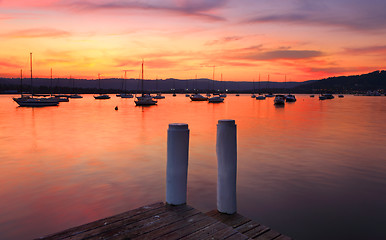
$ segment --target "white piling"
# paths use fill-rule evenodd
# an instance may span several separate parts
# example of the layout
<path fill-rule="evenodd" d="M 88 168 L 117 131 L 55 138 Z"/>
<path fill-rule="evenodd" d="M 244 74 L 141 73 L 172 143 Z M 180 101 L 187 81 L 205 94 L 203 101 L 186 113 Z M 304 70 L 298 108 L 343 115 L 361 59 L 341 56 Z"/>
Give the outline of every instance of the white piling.
<path fill-rule="evenodd" d="M 169 125 L 167 143 L 167 165 L 166 188 L 166 203 L 173 205 L 180 205 L 186 203 L 187 189 L 187 180 L 188 162 L 189 140 L 189 133 L 188 124 L 180 123 L 173 123 Z"/>
<path fill-rule="evenodd" d="M 236 127 L 235 120 L 219 120 L 217 127 L 217 142 L 216 147 L 218 167 L 217 192 L 217 210 L 222 213 L 233 214 L 237 212 L 236 191 L 237 162 L 237 146 Z"/>

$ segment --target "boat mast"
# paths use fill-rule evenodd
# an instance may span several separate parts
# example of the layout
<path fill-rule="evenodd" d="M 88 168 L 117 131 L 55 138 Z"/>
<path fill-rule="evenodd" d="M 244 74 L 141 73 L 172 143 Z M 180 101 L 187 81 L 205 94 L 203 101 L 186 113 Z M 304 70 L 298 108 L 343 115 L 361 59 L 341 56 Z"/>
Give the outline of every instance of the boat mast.
<path fill-rule="evenodd" d="M 255 94 L 255 80 L 253 78 L 253 94 Z"/>
<path fill-rule="evenodd" d="M 30 73 L 31 87 L 31 97 L 33 97 L 33 89 L 32 78 L 33 80 L 32 71 L 32 51 L 30 54 Z"/>
<path fill-rule="evenodd" d="M 124 79 L 124 83 L 123 81 L 124 85 L 123 83 L 124 87 L 124 93 L 126 93 L 126 88 L 127 90 L 126 85 L 127 71 L 130 71 L 128 70 L 122 70 L 125 72 Z"/>
<path fill-rule="evenodd" d="M 23 93 L 22 82 L 22 68 L 20 71 L 20 85 L 21 97 L 23 97 Z"/>
<path fill-rule="evenodd" d="M 50 96 L 52 97 L 53 93 L 52 95 L 53 90 L 53 86 L 51 85 L 53 85 L 52 72 L 52 67 L 50 70 L 50 80 L 51 82 L 50 83 L 51 87 L 50 92 L 51 92 Z"/>
<path fill-rule="evenodd" d="M 100 73 L 98 73 L 98 80 L 99 92 L 101 96 L 101 92 L 100 81 Z"/>
<path fill-rule="evenodd" d="M 144 94 L 144 82 L 143 84 L 144 78 L 144 68 L 143 70 L 144 66 L 144 60 L 142 60 L 141 75 L 142 75 L 141 80 L 142 78 L 141 85 L 142 97 Z"/>
<path fill-rule="evenodd" d="M 214 81 L 215 77 L 214 79 L 215 73 L 215 64 L 213 67 L 213 85 L 212 83 L 213 87 L 213 93 L 215 93 L 215 85 Z"/>

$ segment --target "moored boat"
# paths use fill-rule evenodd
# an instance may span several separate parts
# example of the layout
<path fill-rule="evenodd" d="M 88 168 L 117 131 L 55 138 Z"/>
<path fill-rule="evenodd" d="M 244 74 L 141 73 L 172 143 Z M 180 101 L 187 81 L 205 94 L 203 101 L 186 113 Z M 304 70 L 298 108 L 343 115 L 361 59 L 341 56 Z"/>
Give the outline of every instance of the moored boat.
<path fill-rule="evenodd" d="M 274 104 L 277 105 L 284 105 L 285 103 L 285 96 L 283 95 L 276 95 L 274 100 Z"/>
<path fill-rule="evenodd" d="M 99 95 L 94 95 L 94 98 L 97 100 L 103 100 L 110 99 L 110 96 L 109 95 L 100 93 Z M 98 74 L 98 80 L 99 92 L 101 92 L 101 85 L 100 87 L 101 83 L 100 74 Z"/>
<path fill-rule="evenodd" d="M 208 97 L 202 96 L 202 95 L 198 93 L 190 96 L 191 101 L 207 101 L 208 99 Z"/>
<path fill-rule="evenodd" d="M 256 100 L 264 100 L 267 98 L 263 95 L 258 95 L 257 97 L 256 95 Z"/>
<path fill-rule="evenodd" d="M 30 96 L 24 96 L 21 88 L 21 94 L 20 98 L 13 98 L 14 101 L 21 107 L 38 107 L 53 106 L 57 106 L 59 103 L 59 101 L 55 99 L 43 97 L 34 98 L 33 90 L 33 86 L 32 84 L 33 80 L 32 73 L 32 53 L 30 53 L 30 64 L 31 84 L 31 92 L 32 92 Z M 22 80 L 22 75 L 21 78 Z"/>
<path fill-rule="evenodd" d="M 290 94 L 286 95 L 285 98 L 286 102 L 296 102 L 296 97 L 294 95 Z"/>
<path fill-rule="evenodd" d="M 209 104 L 210 103 L 220 103 L 224 102 L 224 98 L 223 98 L 219 96 L 215 96 L 208 99 Z"/>
<path fill-rule="evenodd" d="M 120 97 L 123 98 L 133 98 L 134 97 L 133 94 L 128 93 L 127 93 L 120 94 Z"/>
<path fill-rule="evenodd" d="M 98 100 L 101 100 L 110 99 L 110 96 L 105 94 L 102 94 L 98 95 L 94 95 L 94 98 Z"/>
<path fill-rule="evenodd" d="M 141 70 L 142 74 L 141 83 L 141 96 L 135 98 L 137 99 L 133 102 L 135 102 L 136 106 L 147 106 L 156 105 L 157 103 L 157 101 L 153 99 L 153 97 L 149 94 L 145 94 L 144 91 L 144 85 L 143 87 L 144 81 L 144 62 L 142 59 L 142 65 Z"/>

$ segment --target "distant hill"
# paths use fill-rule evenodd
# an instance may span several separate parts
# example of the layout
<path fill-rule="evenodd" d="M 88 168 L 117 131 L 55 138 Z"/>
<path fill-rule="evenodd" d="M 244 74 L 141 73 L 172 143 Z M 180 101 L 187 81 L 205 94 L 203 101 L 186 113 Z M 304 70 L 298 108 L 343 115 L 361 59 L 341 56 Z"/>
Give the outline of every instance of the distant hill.
<path fill-rule="evenodd" d="M 383 71 L 376 71 L 369 73 L 360 75 L 346 76 L 333 77 L 325 79 L 313 81 L 304 82 L 302 85 L 294 87 L 294 92 L 318 92 L 322 91 L 327 92 L 338 92 L 345 93 L 360 92 L 364 92 L 370 90 L 377 90 L 386 89 L 386 71 L 382 70 Z"/>
<path fill-rule="evenodd" d="M 270 91 L 274 89 L 292 88 L 304 84 L 301 82 L 289 82 L 285 83 L 281 82 L 255 82 L 215 81 L 206 78 L 200 79 L 190 79 L 184 80 L 169 78 L 170 79 L 150 80 L 144 80 L 144 87 L 145 91 L 157 91 L 168 92 L 169 91 L 184 92 L 187 88 L 190 92 L 197 88 L 200 92 L 215 91 L 225 91 L 226 88 L 231 92 L 251 92 L 254 88 L 257 93 L 260 85 L 261 92 Z M 99 92 L 99 87 L 98 80 L 58 78 L 52 80 L 52 85 L 50 79 L 44 78 L 33 79 L 34 92 L 51 92 L 51 86 L 54 93 L 62 93 L 71 92 L 73 88 L 78 92 L 88 93 Z M 101 90 L 105 92 L 119 92 L 125 90 L 131 92 L 135 92 L 139 91 L 141 86 L 139 79 L 128 79 L 126 80 L 113 78 L 115 79 L 101 79 Z M 16 90 L 20 90 L 20 78 L 0 78 L 0 92 Z M 23 79 L 23 91 L 30 91 L 31 87 L 31 80 L 27 78 L 28 79 Z"/>
<path fill-rule="evenodd" d="M 313 80 L 302 82 L 254 82 L 214 81 L 205 78 L 201 79 L 190 79 L 182 80 L 173 78 L 158 80 L 144 80 L 144 91 L 181 92 L 185 92 L 187 88 L 190 93 L 196 90 L 201 92 L 214 91 L 225 91 L 226 88 L 230 92 L 252 92 L 254 88 L 256 93 L 264 93 L 268 92 L 279 93 L 317 93 L 321 92 L 342 93 L 348 93 L 365 92 L 369 90 L 375 90 L 386 89 L 386 71 L 383 70 L 361 75 L 333 77 L 320 80 Z M 80 93 L 91 93 L 106 92 L 113 93 L 125 91 L 130 92 L 136 92 L 140 91 L 140 79 L 128 79 L 126 80 L 114 78 L 110 79 L 101 79 L 101 90 L 97 80 L 58 78 L 52 80 L 45 78 L 37 78 L 33 80 L 34 92 L 45 93 L 69 93 L 73 92 Z M 13 93 L 20 90 L 20 78 L 0 78 L 0 93 Z M 23 79 L 23 92 L 29 92 L 31 89 L 31 79 Z"/>

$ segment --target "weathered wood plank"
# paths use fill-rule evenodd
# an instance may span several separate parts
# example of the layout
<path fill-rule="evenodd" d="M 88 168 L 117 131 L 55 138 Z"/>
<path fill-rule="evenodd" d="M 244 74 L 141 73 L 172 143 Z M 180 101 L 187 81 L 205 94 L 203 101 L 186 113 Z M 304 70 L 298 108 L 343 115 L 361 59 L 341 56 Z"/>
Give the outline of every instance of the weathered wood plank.
<path fill-rule="evenodd" d="M 165 239 L 169 240 L 174 239 L 179 239 L 183 237 L 193 233 L 200 230 L 200 229 L 204 228 L 209 225 L 213 224 L 217 222 L 215 219 L 211 218 L 206 215 L 202 213 L 197 215 L 202 215 L 202 219 L 198 221 L 194 221 L 190 219 L 183 220 L 191 224 L 184 227 L 177 230 L 178 231 L 173 231 L 169 233 L 159 237 L 156 239 Z"/>
<path fill-rule="evenodd" d="M 279 237 L 275 238 L 275 240 L 291 240 L 293 239 L 289 237 L 284 235 L 280 235 Z"/>
<path fill-rule="evenodd" d="M 245 235 L 246 235 L 251 238 L 255 238 L 261 235 L 270 230 L 271 229 L 263 225 L 260 225 L 256 227 L 243 233 Z"/>
<path fill-rule="evenodd" d="M 237 213 L 230 215 L 221 213 L 216 210 L 213 210 L 209 212 L 208 211 L 207 215 L 220 221 L 234 228 L 235 228 L 246 223 L 251 221 L 252 220 L 248 219 L 241 215 Z"/>
<path fill-rule="evenodd" d="M 152 239 L 159 238 L 174 231 L 178 231 L 183 228 L 188 226 L 193 223 L 196 222 L 200 221 L 206 218 L 208 216 L 206 216 L 200 212 L 198 212 L 200 213 L 189 217 L 180 218 L 177 222 L 167 225 L 163 227 L 139 236 L 138 239 Z M 136 239 L 138 238 L 133 238 Z"/>
<path fill-rule="evenodd" d="M 281 234 L 277 232 L 272 230 L 270 230 L 266 232 L 261 235 L 258 236 L 253 238 L 253 239 L 262 240 L 272 240 L 279 236 Z"/>
<path fill-rule="evenodd" d="M 81 233 L 87 231 L 103 226 L 107 224 L 113 223 L 121 220 L 127 218 L 134 216 L 153 210 L 163 207 L 165 204 L 161 202 L 160 202 L 145 206 L 135 209 L 116 215 L 105 218 L 89 223 L 62 231 L 58 233 L 52 234 L 44 237 L 38 238 L 48 240 L 54 239 L 56 240 L 61 239 Z"/>
<path fill-rule="evenodd" d="M 184 237 L 182 239 L 186 240 L 191 239 L 208 239 L 206 238 L 219 239 L 215 237 L 218 236 L 220 237 L 220 233 L 221 234 L 226 236 L 221 238 L 224 238 L 233 234 L 237 232 L 230 227 L 220 222 L 217 222 L 213 224 L 208 226 L 207 226 L 202 229 Z"/>
<path fill-rule="evenodd" d="M 231 235 L 232 236 L 225 238 L 228 240 L 244 240 L 249 239 L 248 237 L 240 233 L 235 233 L 237 234 Z"/>
<path fill-rule="evenodd" d="M 123 229 L 119 234 L 115 234 L 117 240 L 122 239 L 153 239 L 170 231 L 170 227 L 172 226 L 176 227 L 180 225 L 180 222 L 184 220 L 182 219 L 193 218 L 201 213 L 197 210 L 193 209 L 191 210 L 173 214 L 165 218 L 160 217 L 160 218 L 152 222 L 147 222 L 141 227 L 129 230 L 130 229 Z"/>
<path fill-rule="evenodd" d="M 112 230 L 124 226 L 132 224 L 134 225 L 142 220 L 146 219 L 162 214 L 168 214 L 168 213 L 165 207 L 161 207 L 161 208 L 146 212 L 142 214 L 136 215 L 132 217 L 123 219 L 123 220 L 113 222 L 100 227 L 89 230 L 66 238 L 66 240 L 73 240 L 89 238 Z"/>
<path fill-rule="evenodd" d="M 145 213 L 141 215 L 136 218 L 131 218 L 109 226 L 99 228 L 87 233 L 80 236 L 82 238 L 73 238 L 76 239 L 82 239 L 86 238 L 95 239 L 106 239 L 112 237 L 115 239 L 119 239 L 126 234 L 130 234 L 130 232 L 135 232 L 139 229 L 143 228 L 144 226 L 148 226 L 153 224 L 161 219 L 167 218 L 168 219 L 173 219 L 178 212 L 184 212 L 189 211 L 194 209 L 189 206 L 184 205 L 172 207 L 166 204 L 159 212 L 151 212 Z M 130 236 L 135 236 L 134 234 Z"/>
<path fill-rule="evenodd" d="M 250 221 L 244 224 L 239 226 L 240 227 L 235 228 L 238 232 L 243 233 L 244 233 L 253 229 L 259 226 L 261 224 L 256 223 L 252 221 Z"/>

